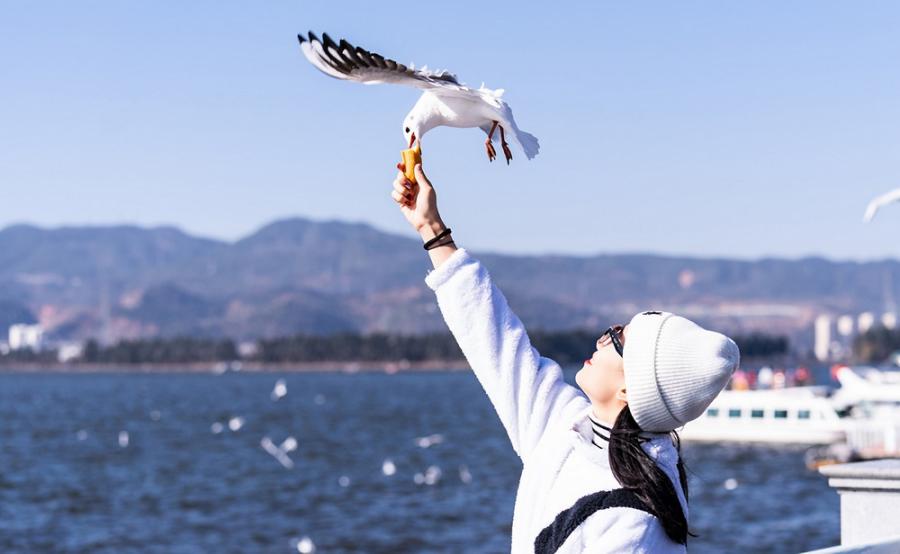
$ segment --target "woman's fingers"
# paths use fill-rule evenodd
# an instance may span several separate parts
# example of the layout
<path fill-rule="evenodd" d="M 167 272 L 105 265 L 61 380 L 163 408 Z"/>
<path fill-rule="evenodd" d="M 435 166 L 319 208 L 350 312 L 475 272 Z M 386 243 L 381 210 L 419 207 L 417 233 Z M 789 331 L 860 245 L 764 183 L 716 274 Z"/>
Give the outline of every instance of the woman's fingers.
<path fill-rule="evenodd" d="M 392 198 L 397 202 L 402 204 L 411 205 L 416 196 L 417 192 L 415 188 L 411 189 L 395 182 L 394 189 L 391 193 Z"/>
<path fill-rule="evenodd" d="M 391 195 L 393 199 L 393 200 L 399 204 L 404 205 L 408 204 L 409 200 L 400 193 L 399 192 L 395 190 L 396 191 L 392 191 Z"/>
<path fill-rule="evenodd" d="M 418 192 L 418 186 L 408 180 L 404 172 L 406 167 L 402 162 L 397 164 L 398 174 L 394 181 L 391 195 L 394 201 L 404 206 L 411 207 L 414 200 Z"/>
<path fill-rule="evenodd" d="M 414 186 L 403 185 L 399 183 L 395 183 L 393 192 L 397 193 L 402 197 L 409 201 L 415 199 L 418 193 L 418 188 Z"/>
<path fill-rule="evenodd" d="M 407 185 L 403 183 L 399 181 L 395 181 L 393 186 L 394 190 L 402 194 L 404 194 L 411 191 L 411 188 Z"/>

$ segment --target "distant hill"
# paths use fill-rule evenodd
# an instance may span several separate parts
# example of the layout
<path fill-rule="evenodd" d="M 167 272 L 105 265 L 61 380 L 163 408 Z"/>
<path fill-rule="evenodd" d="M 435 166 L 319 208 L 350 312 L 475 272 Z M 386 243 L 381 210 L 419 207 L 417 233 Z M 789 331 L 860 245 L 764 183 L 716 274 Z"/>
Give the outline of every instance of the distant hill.
<path fill-rule="evenodd" d="M 174 228 L 104 227 L 68 227 L 49 229 L 20 225 L 0 230 L 0 326 L 38 319 L 58 338 L 167 336 L 183 334 L 252 338 L 301 333 L 321 334 L 342 331 L 419 333 L 445 329 L 432 294 L 422 281 L 431 265 L 418 240 L 382 232 L 367 225 L 333 221 L 321 222 L 298 218 L 277 221 L 234 243 L 194 237 Z M 870 310 L 881 311 L 887 301 L 900 297 L 900 261 L 891 260 L 863 263 L 831 261 L 819 258 L 746 261 L 642 255 L 559 256 L 512 256 L 477 252 L 527 327 L 549 329 L 600 328 L 648 307 L 670 309 L 732 331 L 758 329 L 804 338 L 814 317 L 822 312 L 855 314 Z"/>

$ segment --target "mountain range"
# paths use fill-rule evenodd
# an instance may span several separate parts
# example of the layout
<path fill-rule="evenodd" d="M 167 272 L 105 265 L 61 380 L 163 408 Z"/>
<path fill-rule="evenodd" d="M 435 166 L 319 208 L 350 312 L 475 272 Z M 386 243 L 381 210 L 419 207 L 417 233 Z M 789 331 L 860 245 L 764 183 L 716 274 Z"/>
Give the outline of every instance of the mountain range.
<path fill-rule="evenodd" d="M 386 233 L 365 224 L 295 218 L 276 221 L 239 240 L 227 242 L 193 236 L 173 227 L 144 228 L 131 226 L 42 228 L 20 224 L 0 230 L 0 329 L 17 322 L 39 322 L 56 339 L 113 339 L 176 335 L 219 336 L 247 339 L 304 333 L 369 332 L 419 333 L 445 330 L 433 295 L 423 280 L 431 265 L 418 240 Z M 820 314 L 853 314 L 889 310 L 900 293 L 900 260 L 862 262 L 834 261 L 821 258 L 738 260 L 636 254 L 560 255 L 526 256 L 473 252 L 487 267 L 527 327 L 540 329 L 603 328 L 647 308 L 673 310 L 732 332 L 753 330 L 784 334 L 807 343 L 813 319 Z"/>

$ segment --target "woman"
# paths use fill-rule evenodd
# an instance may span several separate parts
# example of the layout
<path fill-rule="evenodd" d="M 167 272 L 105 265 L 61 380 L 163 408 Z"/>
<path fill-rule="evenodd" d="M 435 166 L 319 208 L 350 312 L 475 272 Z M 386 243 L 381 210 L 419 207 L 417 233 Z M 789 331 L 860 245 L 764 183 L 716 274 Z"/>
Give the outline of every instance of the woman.
<path fill-rule="evenodd" d="M 420 233 L 435 268 L 424 279 L 435 294 L 445 321 L 494 406 L 523 465 L 512 524 L 512 552 L 560 553 L 685 552 L 688 535 L 687 485 L 675 430 L 701 414 L 725 385 L 739 362 L 739 350 L 732 340 L 672 314 L 649 310 L 635 316 L 628 325 L 611 327 L 598 338 L 595 351 L 575 377 L 579 388 L 565 384 L 559 364 L 540 356 L 531 345 L 525 329 L 492 281 L 486 269 L 463 249 L 458 249 L 438 212 L 435 191 L 418 164 L 415 168 L 416 184 L 409 183 L 400 164 L 392 195 L 409 223 Z"/>

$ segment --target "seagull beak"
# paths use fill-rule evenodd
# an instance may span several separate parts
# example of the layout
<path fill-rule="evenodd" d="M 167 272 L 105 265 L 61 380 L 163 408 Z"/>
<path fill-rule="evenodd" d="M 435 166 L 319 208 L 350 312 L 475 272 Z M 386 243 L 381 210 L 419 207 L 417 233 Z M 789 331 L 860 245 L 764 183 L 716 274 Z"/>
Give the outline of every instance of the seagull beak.
<path fill-rule="evenodd" d="M 415 133 L 413 132 L 410 137 L 409 148 L 412 148 L 413 144 L 417 141 Z"/>

